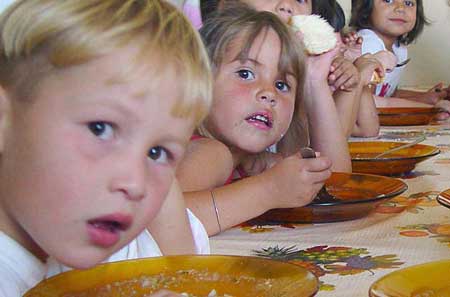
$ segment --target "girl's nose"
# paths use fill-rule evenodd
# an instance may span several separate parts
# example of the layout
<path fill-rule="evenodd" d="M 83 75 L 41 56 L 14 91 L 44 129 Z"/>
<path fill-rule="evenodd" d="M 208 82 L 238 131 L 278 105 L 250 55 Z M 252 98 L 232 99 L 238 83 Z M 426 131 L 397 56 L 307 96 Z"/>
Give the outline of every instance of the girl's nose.
<path fill-rule="evenodd" d="M 289 17 L 293 16 L 294 12 L 293 6 L 291 2 L 290 4 L 291 1 L 282 0 L 281 2 L 280 0 L 276 7 L 276 13 L 283 19 L 289 20 Z"/>
<path fill-rule="evenodd" d="M 138 201 L 144 198 L 146 194 L 146 168 L 145 160 L 130 160 L 130 158 L 122 158 L 117 160 L 119 166 L 115 166 L 114 170 L 116 170 L 111 182 L 111 191 L 121 193 L 127 199 L 135 201 Z"/>
<path fill-rule="evenodd" d="M 277 102 L 276 97 L 273 92 L 266 90 L 260 93 L 257 98 L 258 98 L 258 101 L 265 105 L 268 105 L 273 107 L 276 106 Z"/>
<path fill-rule="evenodd" d="M 394 5 L 395 5 L 395 11 L 404 11 L 405 7 L 404 1 L 396 1 Z"/>

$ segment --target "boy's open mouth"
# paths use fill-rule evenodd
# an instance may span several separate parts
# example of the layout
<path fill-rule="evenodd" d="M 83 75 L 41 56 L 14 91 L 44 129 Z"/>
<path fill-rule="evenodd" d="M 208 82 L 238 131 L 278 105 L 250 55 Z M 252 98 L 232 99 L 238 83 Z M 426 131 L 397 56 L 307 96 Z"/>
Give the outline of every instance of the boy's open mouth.
<path fill-rule="evenodd" d="M 132 222 L 132 217 L 130 216 L 118 214 L 114 214 L 92 219 L 87 221 L 87 230 L 90 241 L 95 245 L 107 248 L 112 246 L 117 243 L 120 239 L 120 231 L 125 231 L 131 226 Z"/>
<path fill-rule="evenodd" d="M 110 220 L 91 220 L 87 222 L 93 226 L 93 227 L 105 230 L 110 232 L 115 233 L 119 231 L 126 230 L 128 227 L 122 223 L 118 221 Z"/>

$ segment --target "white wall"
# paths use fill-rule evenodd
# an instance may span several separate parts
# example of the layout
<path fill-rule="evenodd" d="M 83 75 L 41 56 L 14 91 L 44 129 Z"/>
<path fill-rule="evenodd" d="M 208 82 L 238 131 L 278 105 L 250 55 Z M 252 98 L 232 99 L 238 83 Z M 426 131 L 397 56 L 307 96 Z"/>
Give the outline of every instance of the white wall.
<path fill-rule="evenodd" d="M 412 59 L 407 68 L 402 78 L 401 86 L 430 86 L 441 81 L 450 85 L 450 0 L 423 0 L 426 17 L 431 21 L 431 25 L 425 27 L 423 32 L 415 43 L 409 46 L 409 55 Z M 351 5 L 351 0 L 338 0 L 346 12 L 347 24 L 349 20 Z"/>

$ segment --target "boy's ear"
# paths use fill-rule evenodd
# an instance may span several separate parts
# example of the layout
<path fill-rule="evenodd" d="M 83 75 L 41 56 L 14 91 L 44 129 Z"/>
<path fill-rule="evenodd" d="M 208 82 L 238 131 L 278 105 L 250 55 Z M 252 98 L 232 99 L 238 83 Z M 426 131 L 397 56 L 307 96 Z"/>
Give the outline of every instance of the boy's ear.
<path fill-rule="evenodd" d="M 0 85 L 0 152 L 4 151 L 3 150 L 4 142 L 6 134 L 7 126 L 9 125 L 10 109 L 10 99 L 7 92 L 4 87 Z"/>

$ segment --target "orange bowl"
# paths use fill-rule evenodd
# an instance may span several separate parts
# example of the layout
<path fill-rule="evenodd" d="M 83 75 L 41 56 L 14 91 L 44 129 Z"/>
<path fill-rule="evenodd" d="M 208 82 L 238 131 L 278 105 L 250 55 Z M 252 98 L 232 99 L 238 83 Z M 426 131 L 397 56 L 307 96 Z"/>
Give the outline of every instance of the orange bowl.
<path fill-rule="evenodd" d="M 103 264 L 88 270 L 74 270 L 60 274 L 43 281 L 26 293 L 23 297 L 96 297 L 101 296 L 122 297 L 144 297 L 162 288 L 168 289 L 174 292 L 191 294 L 195 296 L 208 296 L 214 289 L 218 296 L 230 295 L 243 297 L 300 296 L 312 296 L 318 291 L 318 280 L 313 274 L 304 268 L 289 263 L 254 257 L 208 255 L 173 256 L 149 258 Z"/>
<path fill-rule="evenodd" d="M 400 175 L 413 170 L 417 164 L 440 153 L 439 149 L 433 146 L 418 144 L 412 146 L 375 159 L 375 156 L 393 148 L 406 144 L 401 142 L 368 142 L 350 142 L 349 146 L 352 162 L 352 172 L 385 175 Z"/>
<path fill-rule="evenodd" d="M 364 174 L 334 173 L 326 182 L 326 188 L 329 193 L 338 199 L 335 201 L 321 202 L 317 200 L 304 207 L 280 209 L 274 209 L 267 212 L 252 221 L 254 223 L 260 224 L 271 223 L 319 223 L 341 221 L 356 219 L 366 216 L 378 205 L 402 193 L 407 190 L 407 186 L 403 181 L 388 177 Z"/>
<path fill-rule="evenodd" d="M 428 125 L 433 118 L 436 114 L 442 111 L 440 108 L 430 107 L 384 107 L 382 108 L 377 108 L 379 117 L 380 125 L 385 126 L 400 126 L 423 125 Z"/>
<path fill-rule="evenodd" d="M 408 267 L 390 273 L 376 281 L 369 289 L 369 297 L 398 297 L 405 296 L 418 297 L 425 296 L 446 297 L 450 296 L 450 259 L 426 263 Z"/>

